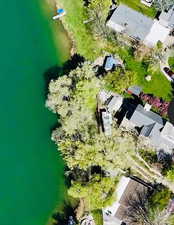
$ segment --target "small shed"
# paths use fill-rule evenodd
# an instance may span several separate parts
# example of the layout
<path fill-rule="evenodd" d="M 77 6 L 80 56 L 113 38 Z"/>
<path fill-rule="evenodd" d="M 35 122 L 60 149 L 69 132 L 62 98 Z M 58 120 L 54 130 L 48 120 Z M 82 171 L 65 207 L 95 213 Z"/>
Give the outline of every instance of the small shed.
<path fill-rule="evenodd" d="M 129 87 L 127 91 L 129 94 L 133 94 L 134 95 L 139 96 L 142 91 L 142 88 L 138 86 L 133 86 Z"/>
<path fill-rule="evenodd" d="M 121 61 L 120 60 L 116 58 L 111 55 L 109 56 L 107 56 L 105 61 L 104 66 L 105 71 L 109 71 L 113 69 L 113 68 L 117 66 L 121 66 Z"/>

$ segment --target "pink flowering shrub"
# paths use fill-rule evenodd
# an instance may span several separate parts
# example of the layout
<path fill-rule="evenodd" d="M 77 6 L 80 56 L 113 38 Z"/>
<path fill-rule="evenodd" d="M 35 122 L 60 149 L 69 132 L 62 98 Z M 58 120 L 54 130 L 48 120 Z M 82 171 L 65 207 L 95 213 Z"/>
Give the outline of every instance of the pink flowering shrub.
<path fill-rule="evenodd" d="M 146 94 L 142 92 L 140 95 L 140 99 L 144 102 L 146 102 L 151 105 L 157 110 L 158 110 L 161 115 L 166 115 L 168 110 L 169 104 L 169 102 L 167 102 L 160 98 Z"/>

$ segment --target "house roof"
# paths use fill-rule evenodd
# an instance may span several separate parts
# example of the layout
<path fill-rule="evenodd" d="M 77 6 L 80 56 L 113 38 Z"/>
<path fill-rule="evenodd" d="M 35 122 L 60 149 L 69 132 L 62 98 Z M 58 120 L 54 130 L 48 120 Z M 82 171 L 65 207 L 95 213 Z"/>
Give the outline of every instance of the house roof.
<path fill-rule="evenodd" d="M 167 12 L 163 11 L 160 15 L 159 20 L 162 25 L 167 27 L 174 28 L 174 6 Z"/>
<path fill-rule="evenodd" d="M 111 70 L 112 70 L 114 66 L 120 65 L 120 60 L 116 58 L 111 55 L 112 56 L 107 56 L 106 59 L 105 66 L 104 67 L 106 71 Z"/>
<path fill-rule="evenodd" d="M 127 91 L 131 93 L 132 94 L 137 95 L 135 96 L 139 96 L 142 91 L 142 88 L 138 86 L 132 86 L 130 87 L 129 87 Z"/>
<path fill-rule="evenodd" d="M 154 23 L 151 28 L 149 32 L 144 41 L 144 42 L 147 46 L 151 47 L 155 46 L 158 42 L 159 41 L 161 41 L 163 44 L 164 42 L 167 38 L 170 32 L 170 29 L 161 25 L 159 21 L 155 20 Z"/>
<path fill-rule="evenodd" d="M 102 111 L 102 119 L 104 132 L 106 136 L 108 136 L 112 134 L 112 130 L 111 126 L 112 122 L 112 116 L 109 112 L 105 111 Z"/>
<path fill-rule="evenodd" d="M 113 218 L 117 218 L 119 222 L 124 220 L 124 211 L 127 206 L 127 202 L 130 197 L 132 196 L 138 191 L 142 190 L 142 191 L 146 189 L 146 187 L 142 184 L 128 177 L 123 176 L 120 180 L 120 181 L 116 189 L 116 193 L 115 191 L 117 201 L 112 204 L 112 205 L 108 207 L 103 210 L 104 220 L 106 215 L 108 214 L 110 217 L 111 222 Z M 108 219 L 109 221 L 109 218 Z"/>
<path fill-rule="evenodd" d="M 110 103 L 109 101 L 107 108 L 108 106 L 108 111 L 111 113 L 118 111 L 123 103 L 123 97 L 122 96 L 118 94 L 113 94 L 115 95 L 111 98 Z"/>
<path fill-rule="evenodd" d="M 166 123 L 162 131 L 161 132 L 162 137 L 167 141 L 173 144 L 173 149 L 174 147 L 174 127 L 170 122 L 166 122 Z"/>
<path fill-rule="evenodd" d="M 155 145 L 159 145 L 160 141 L 161 143 L 160 135 L 160 131 L 162 127 L 163 129 L 164 123 L 162 117 L 155 113 L 151 111 L 145 111 L 143 106 L 142 105 L 138 105 L 131 118 L 130 117 L 130 122 L 134 124 L 137 127 L 142 129 L 140 133 L 140 135 L 142 135 L 148 137 L 152 140 Z"/>
<path fill-rule="evenodd" d="M 142 135 L 151 139 L 153 143 L 158 149 L 162 149 L 166 151 L 170 151 L 170 149 L 174 149 L 174 127 L 171 123 L 167 122 L 159 115 L 151 111 L 145 111 L 142 105 L 138 105 L 130 119 L 131 124 L 134 124 L 135 127 L 141 128 L 140 135 Z"/>
<path fill-rule="evenodd" d="M 140 133 L 140 135 L 142 135 L 146 137 L 150 136 L 150 132 L 151 134 L 153 127 L 154 129 L 155 123 L 151 123 L 153 124 L 146 125 L 143 127 Z"/>
<path fill-rule="evenodd" d="M 127 183 L 121 196 L 120 197 L 119 201 L 118 201 L 120 205 L 127 207 L 128 199 L 138 191 L 143 191 L 146 187 L 142 184 L 128 177 L 122 177 L 122 180 Z"/>
<path fill-rule="evenodd" d="M 101 102 L 104 103 L 110 98 L 113 96 L 113 93 L 109 91 L 103 90 L 100 91 L 98 96 Z"/>
<path fill-rule="evenodd" d="M 151 111 L 145 111 L 143 106 L 142 105 L 138 105 L 133 114 L 131 118 L 130 117 L 130 121 L 134 123 L 136 126 L 141 127 L 147 125 L 153 124 L 154 123 L 158 123 L 159 125 L 159 126 L 163 127 L 164 123 L 162 117 L 159 115 Z"/>
<path fill-rule="evenodd" d="M 107 23 L 108 26 L 118 32 L 124 32 L 129 36 L 130 36 L 139 40 L 144 40 L 153 24 L 153 20 L 150 18 L 126 6 L 127 5 L 120 4 L 114 12 L 110 19 Z"/>

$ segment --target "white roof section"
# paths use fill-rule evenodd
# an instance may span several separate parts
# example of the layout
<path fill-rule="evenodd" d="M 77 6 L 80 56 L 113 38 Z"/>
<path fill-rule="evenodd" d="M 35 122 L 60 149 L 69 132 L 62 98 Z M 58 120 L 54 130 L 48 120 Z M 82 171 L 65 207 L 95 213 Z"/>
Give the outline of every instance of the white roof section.
<path fill-rule="evenodd" d="M 129 177 L 127 177 L 123 176 L 120 180 L 120 181 L 117 188 L 117 201 L 119 201 L 124 193 L 125 190 L 131 180 Z"/>
<path fill-rule="evenodd" d="M 107 22 L 107 26 L 111 28 L 116 31 L 121 33 L 122 32 L 125 30 L 125 26 L 124 28 L 123 26 L 118 24 L 111 20 L 110 20 Z"/>
<path fill-rule="evenodd" d="M 112 217 L 104 213 L 103 214 L 103 224 L 106 225 L 121 225 L 122 223 L 123 222 L 115 217 Z"/>
<path fill-rule="evenodd" d="M 160 16 L 159 18 L 160 22 L 162 25 L 167 27 L 171 29 L 173 29 L 174 27 L 174 6 L 167 12 L 163 11 Z"/>
<path fill-rule="evenodd" d="M 117 112 L 120 108 L 123 103 L 123 97 L 121 95 L 117 94 L 115 94 L 112 98 L 108 105 L 108 110 L 110 113 Z"/>
<path fill-rule="evenodd" d="M 116 9 L 112 15 L 110 19 L 106 25 L 118 32 L 123 32 L 127 34 L 129 36 L 138 40 L 144 40 L 153 24 L 153 20 L 151 18 L 144 15 L 123 4 L 120 4 Z"/>
<path fill-rule="evenodd" d="M 101 102 L 104 103 L 113 95 L 113 93 L 105 90 L 101 90 L 99 93 L 99 95 L 98 95 Z"/>
<path fill-rule="evenodd" d="M 117 210 L 120 206 L 120 205 L 119 201 L 124 193 L 125 190 L 131 180 L 129 177 L 126 177 L 125 176 L 121 177 L 121 178 L 116 189 L 116 202 L 115 202 L 110 206 L 106 207 L 103 211 L 107 213 L 109 213 L 110 216 L 114 216 L 116 214 Z"/>
<path fill-rule="evenodd" d="M 146 111 L 150 111 L 152 107 L 153 106 L 147 103 L 144 105 L 144 110 Z"/>
<path fill-rule="evenodd" d="M 166 122 L 166 123 L 161 133 L 162 137 L 166 139 L 170 142 L 173 143 L 173 149 L 174 147 L 174 127 L 170 122 Z"/>
<path fill-rule="evenodd" d="M 103 212 L 109 215 L 109 216 L 113 216 L 114 217 L 117 211 L 120 206 L 120 202 L 119 204 L 117 201 L 113 203 L 112 206 L 110 206 L 106 207 L 103 211 L 105 211 Z"/>
<path fill-rule="evenodd" d="M 170 31 L 170 29 L 163 26 L 158 22 L 160 21 L 155 20 L 155 21 L 153 25 L 150 30 L 149 34 L 146 37 L 144 41 L 144 44 L 148 46 L 149 47 L 154 47 L 157 43 L 158 41 L 162 41 L 160 42 L 164 43 L 168 36 Z"/>

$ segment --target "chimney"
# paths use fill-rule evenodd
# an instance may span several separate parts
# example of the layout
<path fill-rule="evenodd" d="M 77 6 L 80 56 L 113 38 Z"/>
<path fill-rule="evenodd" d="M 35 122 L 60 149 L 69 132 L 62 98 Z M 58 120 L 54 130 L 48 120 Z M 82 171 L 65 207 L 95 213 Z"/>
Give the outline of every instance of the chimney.
<path fill-rule="evenodd" d="M 146 111 L 150 111 L 152 106 L 153 105 L 151 105 L 147 103 L 146 103 L 144 107 L 145 112 Z"/>

